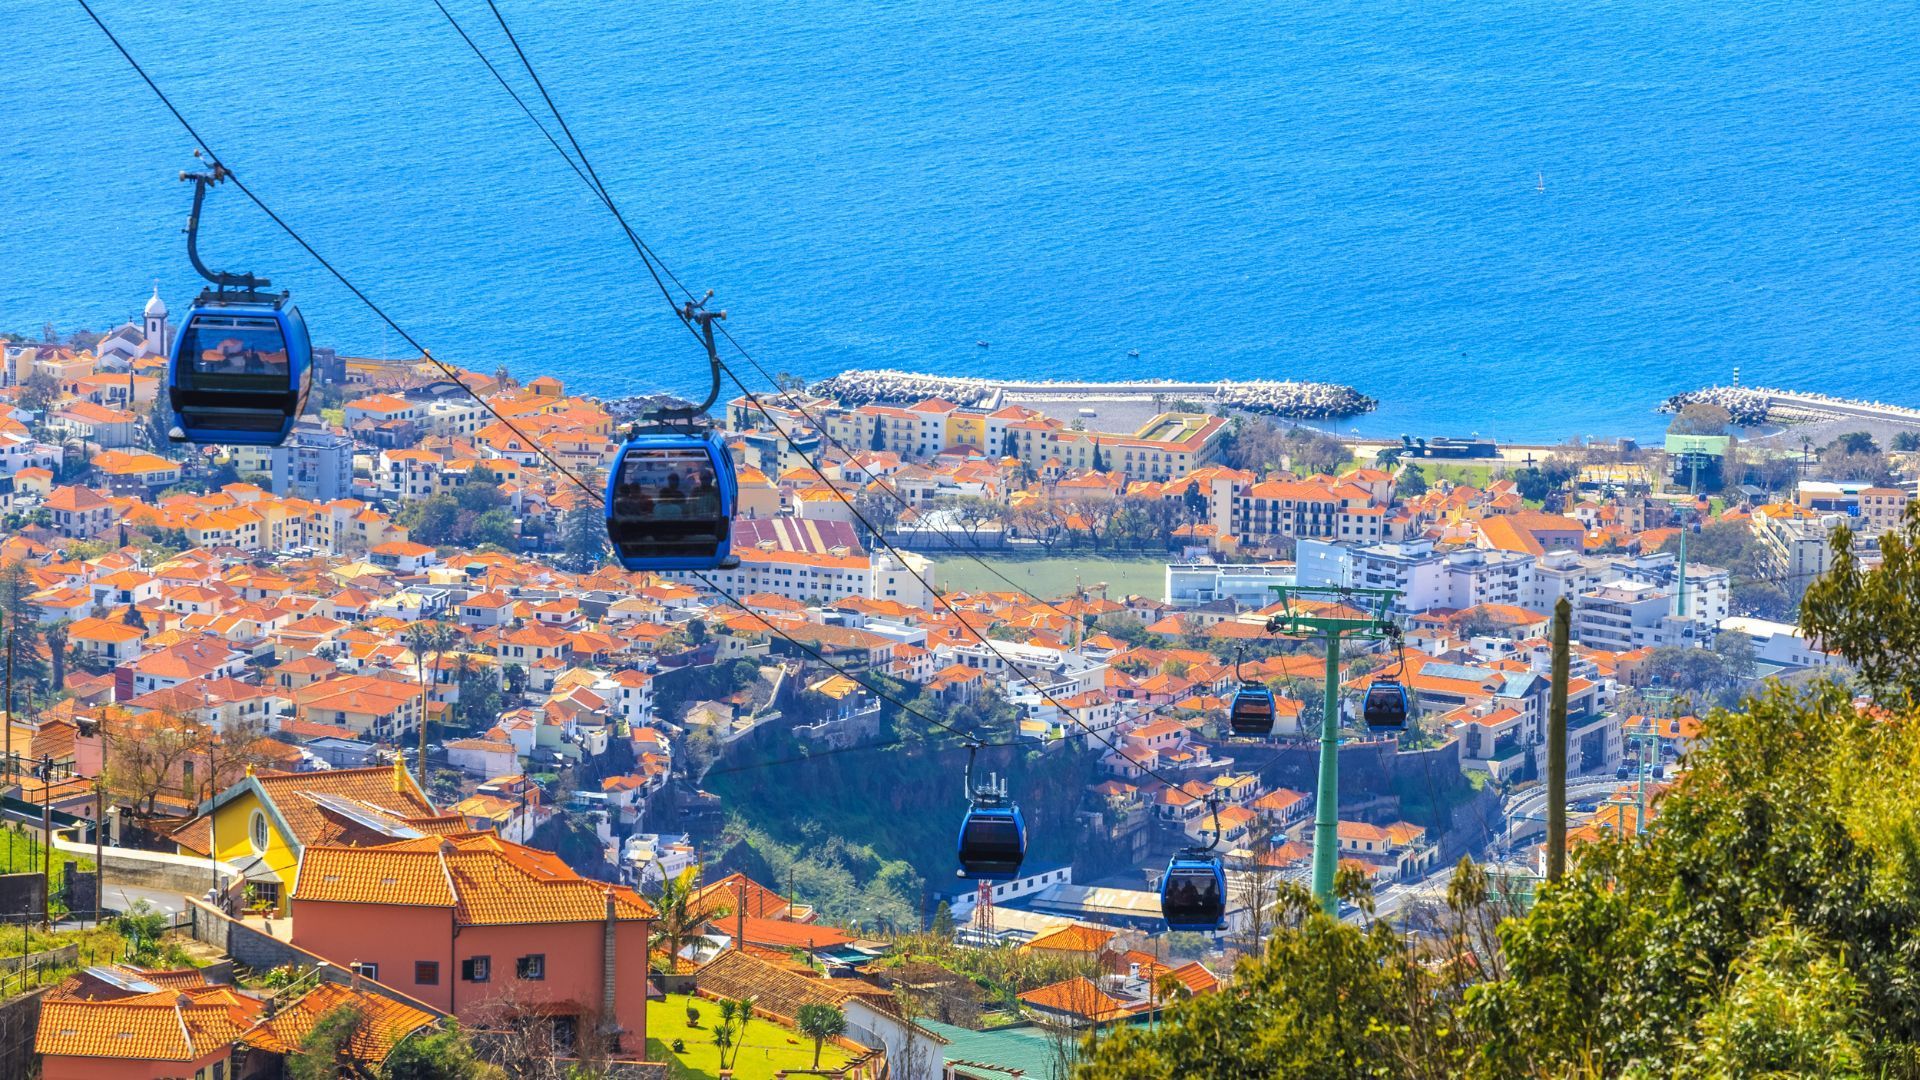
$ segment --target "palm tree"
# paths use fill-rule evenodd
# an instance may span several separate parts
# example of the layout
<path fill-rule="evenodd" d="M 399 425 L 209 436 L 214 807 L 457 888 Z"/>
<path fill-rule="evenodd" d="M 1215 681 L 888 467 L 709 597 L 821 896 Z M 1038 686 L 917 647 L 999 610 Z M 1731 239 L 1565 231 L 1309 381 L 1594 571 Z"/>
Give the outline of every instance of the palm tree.
<path fill-rule="evenodd" d="M 67 656 L 69 621 L 62 618 L 43 629 L 43 635 L 49 650 L 51 666 L 51 689 L 54 694 L 58 694 L 65 689 L 68 656 Z"/>
<path fill-rule="evenodd" d="M 731 914 L 731 910 L 724 902 L 706 911 L 694 906 L 698 891 L 697 883 L 701 868 L 696 865 L 688 868 L 675 877 L 664 882 L 661 893 L 653 901 L 657 913 L 650 947 L 666 946 L 669 969 L 685 944 L 693 942 L 697 961 L 701 938 L 700 927 L 708 921 Z"/>
<path fill-rule="evenodd" d="M 458 641 L 458 633 L 452 625 L 436 619 L 418 621 L 411 629 L 409 645 L 415 656 L 416 666 L 422 686 L 418 744 L 419 748 L 418 777 L 423 793 L 427 788 L 427 724 L 431 701 L 432 679 L 436 678 L 437 660 Z"/>
<path fill-rule="evenodd" d="M 800 1032 L 814 1040 L 814 1053 L 811 1069 L 818 1070 L 824 1039 L 841 1036 L 846 1031 L 846 1017 L 840 1008 L 831 1005 L 814 1003 L 802 1005 L 798 1011 L 797 1021 Z"/>

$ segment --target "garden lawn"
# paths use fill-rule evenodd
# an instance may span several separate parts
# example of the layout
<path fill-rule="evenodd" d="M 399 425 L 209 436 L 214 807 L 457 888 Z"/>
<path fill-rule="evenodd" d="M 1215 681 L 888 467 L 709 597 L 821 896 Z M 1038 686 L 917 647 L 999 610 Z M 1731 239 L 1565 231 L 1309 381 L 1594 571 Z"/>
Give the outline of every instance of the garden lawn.
<path fill-rule="evenodd" d="M 721 1070 L 718 1047 L 713 1042 L 711 1025 L 719 1020 L 719 1003 L 682 994 L 671 994 L 661 1001 L 649 1001 L 647 1019 L 648 1044 L 647 1059 L 670 1064 L 675 1080 L 717 1080 Z M 733 1059 L 734 1075 L 741 1080 L 772 1077 L 780 1070 L 807 1069 L 813 1066 L 813 1040 L 758 1015 L 748 1027 L 737 1057 Z M 823 1069 L 843 1065 L 852 1055 L 828 1043 L 822 1049 L 819 1066 Z M 701 1025 L 696 1028 L 689 1025 L 686 1010 L 690 1003 L 700 1011 Z M 683 1040 L 684 1053 L 671 1050 L 674 1040 Z"/>

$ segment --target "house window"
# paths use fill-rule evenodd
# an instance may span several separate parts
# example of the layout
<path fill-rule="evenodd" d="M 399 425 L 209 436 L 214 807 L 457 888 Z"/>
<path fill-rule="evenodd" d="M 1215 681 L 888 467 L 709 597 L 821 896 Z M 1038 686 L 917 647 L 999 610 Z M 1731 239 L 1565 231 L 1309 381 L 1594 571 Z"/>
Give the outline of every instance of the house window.
<path fill-rule="evenodd" d="M 414 982 L 418 985 L 436 986 L 439 982 L 439 964 L 435 961 L 415 961 Z"/>
<path fill-rule="evenodd" d="M 559 1016 L 552 1019 L 553 1042 L 555 1050 L 562 1054 L 569 1054 L 574 1050 L 577 1037 L 577 1019 L 570 1016 Z"/>
<path fill-rule="evenodd" d="M 490 980 L 490 956 L 475 956 L 462 961 L 461 978 L 466 981 L 483 983 Z"/>
<path fill-rule="evenodd" d="M 524 980 L 537 981 L 544 979 L 544 954 L 532 954 L 518 958 L 516 965 L 516 971 L 517 977 Z"/>
<path fill-rule="evenodd" d="M 372 980 L 378 980 L 378 963 L 352 962 L 350 966 L 350 973 Z"/>
<path fill-rule="evenodd" d="M 264 853 L 267 849 L 269 838 L 268 822 L 263 812 L 255 809 L 250 818 L 249 827 L 249 837 L 253 848 L 256 854 Z"/>

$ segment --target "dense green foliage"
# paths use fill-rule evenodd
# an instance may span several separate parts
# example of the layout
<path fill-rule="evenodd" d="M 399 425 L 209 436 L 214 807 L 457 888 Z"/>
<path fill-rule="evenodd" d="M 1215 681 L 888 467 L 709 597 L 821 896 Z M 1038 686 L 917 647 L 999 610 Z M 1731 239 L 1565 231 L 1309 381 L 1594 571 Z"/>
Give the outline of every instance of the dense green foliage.
<path fill-rule="evenodd" d="M 923 725 L 890 721 L 898 744 L 848 753 L 817 755 L 788 740 L 734 746 L 708 775 L 704 786 L 722 797 L 733 816 L 728 832 L 764 860 L 767 872 L 784 884 L 791 870 L 802 894 L 830 920 L 858 920 L 904 930 L 920 928 L 927 913 L 926 894 L 960 891 L 953 874 L 954 833 L 965 806 L 963 775 L 967 754 L 950 738 L 926 739 Z M 1042 753 L 1015 746 L 991 746 L 980 752 L 975 768 L 1004 777 L 1028 820 L 1033 846 L 1028 855 L 1033 866 L 1074 861 L 1077 866 L 1097 865 L 1101 857 L 1074 818 L 1082 789 L 1096 778 L 1097 764 L 1081 753 Z M 979 706 L 929 712 L 971 730 L 962 714 Z"/>
<path fill-rule="evenodd" d="M 510 548 L 516 544 L 517 535 L 513 515 L 495 477 L 483 467 L 478 469 L 455 491 L 404 502 L 394 515 L 395 522 L 407 528 L 412 541 L 436 547 L 455 546 L 470 548 L 489 544 Z"/>
<path fill-rule="evenodd" d="M 1508 918 L 1470 868 L 1457 876 L 1447 910 L 1424 922 L 1440 931 L 1414 940 L 1375 925 L 1337 924 L 1314 912 L 1290 912 L 1259 957 L 1241 961 L 1232 990 L 1176 1005 L 1158 1031 L 1132 1030 L 1090 1046 L 1082 1077 L 1406 1076 L 1517 1077 L 1911 1076 L 1920 1071 L 1920 727 L 1911 703 L 1920 681 L 1920 516 L 1887 546 L 1887 564 L 1870 572 L 1846 563 L 1808 593 L 1807 629 L 1858 661 L 1871 699 L 1863 705 L 1845 685 L 1770 686 L 1735 710 L 1713 711 L 1685 778 L 1662 799 L 1650 831 L 1579 846 L 1566 880 L 1541 887 L 1526 914 Z"/>

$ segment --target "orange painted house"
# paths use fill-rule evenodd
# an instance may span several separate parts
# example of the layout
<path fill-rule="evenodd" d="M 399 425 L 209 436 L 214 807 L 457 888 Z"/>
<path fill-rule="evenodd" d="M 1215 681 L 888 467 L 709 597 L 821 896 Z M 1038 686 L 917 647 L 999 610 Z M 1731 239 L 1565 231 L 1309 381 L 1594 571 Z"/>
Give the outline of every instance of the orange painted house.
<path fill-rule="evenodd" d="M 34 1050 L 42 1056 L 41 1080 L 167 1080 L 184 1077 L 226 1078 L 232 1074 L 233 1041 L 255 1021 L 261 1009 L 260 1002 L 223 987 L 202 987 L 178 990 L 168 989 L 107 1001 L 58 999 L 50 995 L 42 1004 Z"/>
<path fill-rule="evenodd" d="M 506 1008 L 537 1009 L 551 1018 L 558 1043 L 596 1035 L 618 1042 L 612 1049 L 631 1056 L 645 1053 L 648 946 L 654 909 L 634 890 L 583 878 L 550 853 L 514 844 L 488 832 L 447 837 L 431 836 L 372 847 L 310 846 L 303 852 L 291 905 L 293 943 L 342 966 L 357 965 L 362 973 L 477 1027 Z"/>

